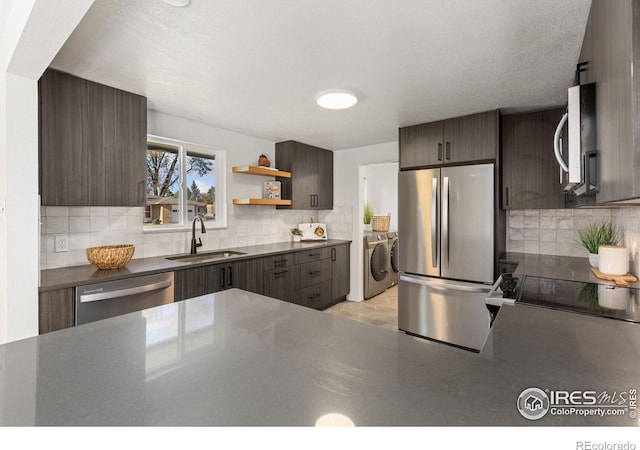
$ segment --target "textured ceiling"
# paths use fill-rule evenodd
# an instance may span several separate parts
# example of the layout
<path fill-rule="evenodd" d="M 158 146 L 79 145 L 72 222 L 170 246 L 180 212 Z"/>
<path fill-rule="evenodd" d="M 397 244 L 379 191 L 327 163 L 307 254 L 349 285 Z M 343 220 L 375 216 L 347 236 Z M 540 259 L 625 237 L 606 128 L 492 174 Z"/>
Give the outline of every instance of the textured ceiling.
<path fill-rule="evenodd" d="M 174 8 L 161 0 L 97 0 L 52 63 L 53 67 L 79 76 L 147 96 L 149 108 L 272 141 L 292 139 L 335 150 L 397 140 L 398 127 L 498 108 L 528 108 L 559 105 L 566 101 L 566 90 L 572 83 L 591 1 L 587 0 L 195 0 L 186 8 Z M 346 89 L 357 93 L 361 101 L 354 107 L 343 111 L 322 110 L 314 103 L 317 93 L 330 89 Z"/>

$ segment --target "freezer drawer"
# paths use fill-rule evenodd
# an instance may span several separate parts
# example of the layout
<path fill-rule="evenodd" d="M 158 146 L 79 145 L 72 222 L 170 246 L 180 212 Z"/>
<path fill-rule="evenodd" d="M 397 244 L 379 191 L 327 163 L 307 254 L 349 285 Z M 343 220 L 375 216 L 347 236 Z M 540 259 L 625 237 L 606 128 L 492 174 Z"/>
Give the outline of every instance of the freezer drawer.
<path fill-rule="evenodd" d="M 458 282 L 434 278 L 413 276 L 401 274 L 399 283 L 398 302 L 398 325 L 399 329 L 409 333 L 440 341 L 480 352 L 490 331 L 490 313 L 486 307 L 485 299 L 492 286 L 481 284 Z"/>

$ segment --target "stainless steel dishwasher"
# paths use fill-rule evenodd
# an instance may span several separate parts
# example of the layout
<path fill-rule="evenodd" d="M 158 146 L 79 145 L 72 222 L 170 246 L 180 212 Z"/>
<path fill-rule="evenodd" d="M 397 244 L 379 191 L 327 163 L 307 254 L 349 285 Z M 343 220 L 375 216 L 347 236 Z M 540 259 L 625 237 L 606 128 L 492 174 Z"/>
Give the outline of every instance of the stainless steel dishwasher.
<path fill-rule="evenodd" d="M 75 297 L 75 325 L 79 325 L 169 303 L 174 302 L 174 272 L 169 272 L 88 285 L 77 286 Z"/>

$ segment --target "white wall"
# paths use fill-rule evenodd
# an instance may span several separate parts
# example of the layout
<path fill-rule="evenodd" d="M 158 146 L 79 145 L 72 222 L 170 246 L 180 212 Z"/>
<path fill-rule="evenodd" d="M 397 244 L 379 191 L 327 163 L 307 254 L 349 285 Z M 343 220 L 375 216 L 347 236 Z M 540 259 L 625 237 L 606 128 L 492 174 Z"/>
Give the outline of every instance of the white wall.
<path fill-rule="evenodd" d="M 362 220 L 363 210 L 362 200 L 364 196 L 364 186 L 362 182 L 362 174 L 365 167 L 369 165 L 381 163 L 393 163 L 398 161 L 398 142 L 393 142 L 354 148 L 334 152 L 334 206 L 349 206 L 353 212 L 352 244 L 351 249 L 351 273 L 350 282 L 351 286 L 349 300 L 362 301 L 364 296 L 363 277 L 363 224 Z"/>
<path fill-rule="evenodd" d="M 36 335 L 38 331 L 38 258 L 39 254 L 38 211 L 38 147 L 37 80 L 89 8 L 93 0 L 64 0 L 53 2 L 45 0 L 22 0 L 3 3 L 2 9 L 3 18 L 0 42 L 0 271 L 0 343 L 7 342 Z"/>
<path fill-rule="evenodd" d="M 366 189 L 364 201 L 368 201 L 376 215 L 391 215 L 389 231 L 397 231 L 397 226 L 398 212 L 397 207 L 398 199 L 397 184 L 399 167 L 399 163 L 386 163 L 384 164 L 376 164 L 364 166 L 362 170 L 362 175 L 366 180 Z"/>

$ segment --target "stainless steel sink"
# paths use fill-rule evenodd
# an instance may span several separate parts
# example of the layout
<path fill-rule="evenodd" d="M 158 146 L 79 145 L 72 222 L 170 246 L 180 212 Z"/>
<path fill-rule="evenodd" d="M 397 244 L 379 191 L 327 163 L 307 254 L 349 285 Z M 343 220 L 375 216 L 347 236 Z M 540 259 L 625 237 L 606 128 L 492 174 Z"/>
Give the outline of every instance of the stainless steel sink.
<path fill-rule="evenodd" d="M 218 251 L 206 252 L 195 254 L 190 254 L 167 257 L 165 259 L 176 261 L 181 261 L 188 262 L 209 260 L 216 259 L 223 259 L 235 256 L 241 255 L 245 255 L 247 253 L 229 250 L 224 251 Z"/>

